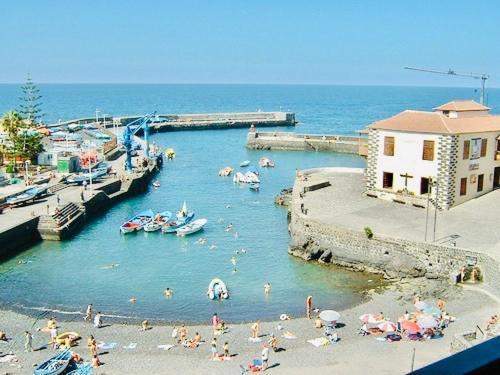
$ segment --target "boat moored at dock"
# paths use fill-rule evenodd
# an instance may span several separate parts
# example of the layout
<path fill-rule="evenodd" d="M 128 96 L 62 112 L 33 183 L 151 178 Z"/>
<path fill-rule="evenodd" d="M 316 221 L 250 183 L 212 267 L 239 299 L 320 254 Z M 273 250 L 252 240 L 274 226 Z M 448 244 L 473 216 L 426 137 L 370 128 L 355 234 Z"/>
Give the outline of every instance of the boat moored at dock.
<path fill-rule="evenodd" d="M 154 217 L 154 214 L 152 210 L 148 210 L 143 212 L 142 212 L 132 218 L 126 222 L 121 225 L 120 228 L 121 233 L 126 234 L 135 232 L 141 230 L 146 225 L 152 221 Z"/>
<path fill-rule="evenodd" d="M 144 226 L 144 231 L 147 232 L 152 232 L 160 230 L 162 226 L 166 224 L 171 218 L 173 214 L 169 211 L 164 211 L 155 215 L 155 216 L 154 220 Z"/>

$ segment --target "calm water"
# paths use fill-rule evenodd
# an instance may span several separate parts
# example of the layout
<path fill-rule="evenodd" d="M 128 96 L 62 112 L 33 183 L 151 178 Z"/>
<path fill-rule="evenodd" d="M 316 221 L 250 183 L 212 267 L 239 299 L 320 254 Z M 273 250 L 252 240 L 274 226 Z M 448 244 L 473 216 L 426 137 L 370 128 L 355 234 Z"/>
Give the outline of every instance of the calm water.
<path fill-rule="evenodd" d="M 302 313 L 305 297 L 311 292 L 318 306 L 339 309 L 360 301 L 359 291 L 376 283 L 376 278 L 331 267 L 308 264 L 287 255 L 288 240 L 286 210 L 273 205 L 274 195 L 282 188 L 292 185 L 295 169 L 322 166 L 363 167 L 364 160 L 354 156 L 320 153 L 250 151 L 245 149 L 246 129 L 235 130 L 163 133 L 152 136 L 152 140 L 163 147 L 174 147 L 178 153 L 175 161 L 166 164 L 160 175 L 161 188 L 119 204 L 89 225 L 71 241 L 41 243 L 0 265 L 0 303 L 22 307 L 43 307 L 68 311 L 81 311 L 90 301 L 99 309 L 109 314 L 170 320 L 203 321 L 216 311 L 228 320 L 275 319 L 283 312 L 293 315 Z M 289 109 L 295 112 L 301 124 L 297 130 L 305 132 L 349 134 L 376 119 L 390 115 L 405 108 L 429 109 L 451 99 L 472 97 L 472 89 L 444 89 L 372 87 L 298 86 L 123 85 L 41 85 L 47 121 L 92 115 L 96 108 L 108 114 L 144 113 L 153 110 L 170 113 L 191 112 L 269 110 Z M 149 208 L 159 211 L 167 209 L 176 211 L 184 200 L 200 216 L 209 220 L 204 232 L 185 238 L 155 233 L 122 236 L 118 230 L 119 224 L 138 211 Z M 216 172 L 225 165 L 237 166 L 241 160 L 249 159 L 255 164 L 264 154 L 276 161 L 276 169 L 261 170 L 261 191 L 257 193 L 233 184 L 231 179 L 218 177 Z M 209 281 L 214 277 L 221 277 L 230 287 L 231 298 L 223 302 L 208 301 L 205 294 Z M 16 105 L 18 86 L 0 85 L 0 112 Z M 494 107 L 499 100 L 499 90 L 491 90 L 489 104 Z M 174 297 L 168 301 L 161 294 L 166 287 L 174 289 Z M 268 281 L 273 285 L 271 296 L 264 296 L 263 284 Z M 231 256 L 237 257 L 237 272 L 233 272 Z M 234 230 L 226 233 L 225 226 L 232 222 Z M 235 255 L 235 250 L 246 249 L 246 254 Z M 127 303 L 130 297 L 138 298 L 136 304 Z M 207 238 L 204 245 L 194 243 L 201 238 Z M 119 264 L 113 268 L 105 268 L 111 264 Z"/>

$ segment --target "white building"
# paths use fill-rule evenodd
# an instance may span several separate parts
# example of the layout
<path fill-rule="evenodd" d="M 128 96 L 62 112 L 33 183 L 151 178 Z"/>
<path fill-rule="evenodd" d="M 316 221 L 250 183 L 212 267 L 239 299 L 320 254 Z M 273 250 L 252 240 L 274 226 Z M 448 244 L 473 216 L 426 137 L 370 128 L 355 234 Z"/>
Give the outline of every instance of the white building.
<path fill-rule="evenodd" d="M 453 101 L 436 108 L 434 112 L 406 110 L 392 117 L 376 122 L 369 126 L 367 174 L 367 191 L 368 195 L 391 200 L 402 203 L 411 203 L 417 205 L 424 205 L 429 189 L 433 198 L 437 195 L 437 201 L 440 208 L 447 209 L 500 187 L 500 117 L 489 114 L 489 108 L 473 101 Z M 436 187 L 429 188 L 429 179 Z"/>

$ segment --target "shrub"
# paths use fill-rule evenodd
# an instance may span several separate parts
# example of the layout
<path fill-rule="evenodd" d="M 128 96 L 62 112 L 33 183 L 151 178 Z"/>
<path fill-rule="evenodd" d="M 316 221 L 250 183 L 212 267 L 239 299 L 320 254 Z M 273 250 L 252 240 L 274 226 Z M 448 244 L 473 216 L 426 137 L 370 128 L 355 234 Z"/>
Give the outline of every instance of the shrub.
<path fill-rule="evenodd" d="M 6 173 L 13 174 L 11 173 L 15 173 L 15 165 L 13 164 L 8 164 L 6 168 Z"/>

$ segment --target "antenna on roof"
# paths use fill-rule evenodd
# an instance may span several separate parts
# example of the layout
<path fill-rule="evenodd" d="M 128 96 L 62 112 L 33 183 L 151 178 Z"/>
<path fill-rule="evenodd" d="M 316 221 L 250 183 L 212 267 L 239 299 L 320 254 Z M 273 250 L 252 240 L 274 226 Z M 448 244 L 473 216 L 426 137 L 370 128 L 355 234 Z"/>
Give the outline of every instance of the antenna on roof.
<path fill-rule="evenodd" d="M 443 71 L 431 69 L 427 69 L 411 67 L 404 67 L 404 69 L 419 71 L 424 72 L 440 74 L 456 76 L 465 77 L 470 77 L 476 79 L 481 79 L 481 89 L 480 102 L 483 106 L 485 103 L 485 88 L 486 80 L 490 77 L 488 74 L 478 73 L 460 73 L 448 68 L 448 71 Z"/>

